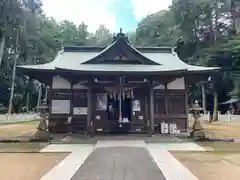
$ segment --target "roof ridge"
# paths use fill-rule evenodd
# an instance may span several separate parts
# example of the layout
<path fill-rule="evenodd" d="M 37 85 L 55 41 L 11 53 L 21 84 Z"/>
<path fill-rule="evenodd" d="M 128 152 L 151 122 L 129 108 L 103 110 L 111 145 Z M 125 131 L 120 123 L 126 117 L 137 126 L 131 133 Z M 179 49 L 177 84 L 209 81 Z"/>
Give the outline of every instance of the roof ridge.
<path fill-rule="evenodd" d="M 100 52 L 106 49 L 110 46 L 113 44 L 111 44 L 107 46 L 64 46 L 62 49 L 63 52 L 95 52 Z M 173 52 L 173 47 L 164 46 L 160 47 L 159 46 L 153 47 L 144 47 L 134 46 L 129 43 L 128 43 L 129 45 L 135 49 L 136 49 L 141 52 L 156 52 L 169 53 Z"/>

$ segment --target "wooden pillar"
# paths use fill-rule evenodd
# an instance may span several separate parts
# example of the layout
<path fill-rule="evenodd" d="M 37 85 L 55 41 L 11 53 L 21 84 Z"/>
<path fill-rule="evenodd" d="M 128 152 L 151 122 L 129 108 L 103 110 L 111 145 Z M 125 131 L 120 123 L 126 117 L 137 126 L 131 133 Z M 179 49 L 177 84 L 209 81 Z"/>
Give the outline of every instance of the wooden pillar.
<path fill-rule="evenodd" d="M 148 107 L 149 101 L 148 101 L 148 96 L 147 95 L 145 96 L 145 114 L 144 117 L 145 117 L 145 123 L 147 125 L 147 123 L 149 121 L 150 118 L 149 118 L 149 107 Z M 133 114 L 131 113 L 131 114 Z M 148 120 L 148 121 L 147 121 Z"/>
<path fill-rule="evenodd" d="M 164 100 L 165 104 L 164 102 L 165 107 L 165 111 L 167 118 L 169 114 L 168 107 L 168 94 L 167 83 L 165 83 L 164 87 L 165 85 L 164 96 Z"/>
<path fill-rule="evenodd" d="M 150 106 L 150 131 L 152 135 L 154 131 L 154 94 L 153 87 L 151 87 L 150 90 L 150 104 L 149 102 Z"/>
<path fill-rule="evenodd" d="M 73 101 L 74 97 L 74 92 L 73 85 L 71 82 L 71 90 L 70 88 L 71 94 L 70 109 L 70 113 L 69 118 L 71 119 L 70 122 L 68 120 L 68 133 L 73 133 L 73 129 L 72 120 L 74 114 L 73 111 L 74 105 Z"/>
<path fill-rule="evenodd" d="M 87 122 L 87 132 L 88 134 L 92 134 L 92 129 L 91 131 L 92 127 L 91 129 L 92 125 L 92 87 L 88 87 L 88 96 L 87 94 L 88 100 L 87 98 L 88 102 L 88 107 Z"/>
<path fill-rule="evenodd" d="M 92 88 L 91 93 L 92 97 L 91 95 L 91 121 L 92 119 L 91 123 L 92 121 L 91 128 L 91 136 L 94 136 L 95 134 L 96 129 L 95 126 L 95 117 L 96 113 L 95 115 L 96 111 L 96 93 L 94 88 Z"/>
<path fill-rule="evenodd" d="M 184 88 L 185 95 L 184 93 L 185 97 L 185 104 L 186 112 L 185 112 L 187 120 L 186 118 L 186 131 L 188 131 L 189 123 L 188 114 L 189 116 L 189 112 L 188 97 L 188 82 L 186 77 L 184 77 L 185 89 Z"/>
<path fill-rule="evenodd" d="M 202 107 L 204 111 L 204 114 L 207 114 L 206 109 L 206 100 L 205 87 L 204 83 L 201 84 L 202 90 Z"/>

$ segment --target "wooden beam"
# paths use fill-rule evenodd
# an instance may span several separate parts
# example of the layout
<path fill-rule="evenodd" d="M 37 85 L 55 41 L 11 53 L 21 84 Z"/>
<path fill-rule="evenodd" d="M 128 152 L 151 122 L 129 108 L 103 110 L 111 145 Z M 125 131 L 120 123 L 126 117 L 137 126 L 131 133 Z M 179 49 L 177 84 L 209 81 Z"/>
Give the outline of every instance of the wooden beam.
<path fill-rule="evenodd" d="M 181 75 L 166 75 L 164 76 L 154 76 L 150 79 L 153 81 L 159 84 L 163 84 L 161 85 L 167 84 L 177 79 L 177 78 L 181 78 L 183 76 Z"/>

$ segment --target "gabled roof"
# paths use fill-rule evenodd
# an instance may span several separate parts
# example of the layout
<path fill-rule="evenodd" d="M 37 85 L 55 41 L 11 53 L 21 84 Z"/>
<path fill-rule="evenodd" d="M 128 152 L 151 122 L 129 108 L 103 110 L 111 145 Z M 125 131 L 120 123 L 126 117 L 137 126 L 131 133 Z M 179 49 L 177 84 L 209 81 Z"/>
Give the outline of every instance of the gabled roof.
<path fill-rule="evenodd" d="M 206 67 L 189 65 L 180 60 L 176 53 L 174 53 L 170 47 L 153 47 L 135 48 L 130 45 L 126 37 L 120 33 L 112 44 L 106 48 L 102 47 L 66 47 L 61 51 L 60 51 L 56 57 L 52 62 L 45 64 L 37 65 L 19 66 L 20 69 L 25 70 L 42 70 L 53 71 L 58 69 L 62 70 L 75 71 L 91 72 L 95 71 L 104 72 L 164 72 L 171 71 L 169 72 L 178 71 L 201 72 L 205 72 L 219 70 L 219 68 L 215 67 Z M 123 60 L 117 60 L 114 58 L 118 56 L 124 56 Z M 122 64 L 116 64 L 112 62 L 116 61 L 122 61 Z"/>
<path fill-rule="evenodd" d="M 131 46 L 123 33 L 119 33 L 114 42 L 109 46 L 101 51 L 101 52 L 91 59 L 87 61 L 82 63 L 83 64 L 90 64 L 109 63 L 115 61 L 116 63 L 115 58 L 118 57 L 124 57 L 124 60 L 122 61 L 128 61 L 140 64 L 151 65 L 160 65 L 154 61 L 153 61 L 145 56 L 139 51 L 132 46 Z"/>

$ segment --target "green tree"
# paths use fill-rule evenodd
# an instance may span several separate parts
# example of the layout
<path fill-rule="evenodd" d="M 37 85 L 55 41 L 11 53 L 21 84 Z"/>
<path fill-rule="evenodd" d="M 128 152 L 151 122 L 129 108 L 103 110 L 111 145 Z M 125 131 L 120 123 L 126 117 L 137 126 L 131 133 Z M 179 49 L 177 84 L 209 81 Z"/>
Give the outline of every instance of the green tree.
<path fill-rule="evenodd" d="M 161 11 L 154 14 L 148 16 L 141 21 L 138 25 L 136 31 L 136 44 L 140 46 L 163 46 L 161 45 L 168 46 L 173 46 L 176 42 L 180 35 L 180 30 L 176 24 L 175 21 L 174 16 L 172 11 Z"/>
<path fill-rule="evenodd" d="M 96 41 L 96 45 L 99 46 L 106 46 L 110 44 L 111 44 L 112 40 L 112 35 L 109 30 L 109 29 L 106 28 L 105 25 L 100 25 L 96 31 L 95 33 Z"/>

